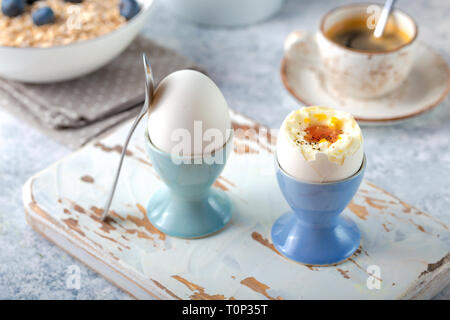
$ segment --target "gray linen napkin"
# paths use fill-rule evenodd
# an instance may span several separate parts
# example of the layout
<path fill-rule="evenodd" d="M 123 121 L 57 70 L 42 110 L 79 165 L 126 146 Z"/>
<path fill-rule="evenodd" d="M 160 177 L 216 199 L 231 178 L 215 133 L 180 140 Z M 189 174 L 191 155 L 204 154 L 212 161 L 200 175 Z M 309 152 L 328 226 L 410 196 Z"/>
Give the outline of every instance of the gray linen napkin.
<path fill-rule="evenodd" d="M 10 81 L 0 78 L 0 105 L 49 135 L 73 148 L 79 147 L 98 135 L 136 114 L 144 98 L 144 76 L 141 55 L 143 51 L 149 56 L 156 83 L 171 72 L 182 69 L 199 69 L 193 62 L 171 50 L 158 45 L 144 37 L 138 37 L 122 54 L 100 70 L 78 79 L 51 84 L 27 84 Z"/>

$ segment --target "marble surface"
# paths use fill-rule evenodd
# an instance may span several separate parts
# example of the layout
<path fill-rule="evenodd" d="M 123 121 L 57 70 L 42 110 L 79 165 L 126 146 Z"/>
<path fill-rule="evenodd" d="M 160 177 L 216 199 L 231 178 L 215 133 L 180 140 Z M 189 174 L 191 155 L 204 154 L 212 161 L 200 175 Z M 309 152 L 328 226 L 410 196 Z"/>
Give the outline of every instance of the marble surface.
<path fill-rule="evenodd" d="M 231 107 L 270 127 L 278 128 L 287 112 L 300 106 L 283 88 L 279 75 L 279 66 L 282 55 L 282 45 L 286 36 L 295 29 L 315 30 L 322 13 L 342 3 L 347 3 L 352 1 L 323 0 L 319 1 L 293 0 L 287 2 L 280 12 L 268 21 L 248 27 L 231 29 L 203 28 L 178 19 L 165 7 L 163 1 L 157 1 L 143 33 L 154 40 L 176 50 L 203 66 L 222 89 Z M 68 148 L 53 141 L 2 110 L 0 102 L 0 299 L 129 299 L 128 295 L 35 233 L 25 222 L 20 188 L 30 176 L 71 152 Z M 448 97 L 439 107 L 424 115 L 409 121 L 389 127 L 363 127 L 368 164 L 366 178 L 411 204 L 450 224 L 450 107 Z M 419 38 L 429 44 L 449 62 L 450 58 L 450 2 L 446 0 L 427 1 L 399 1 L 398 5 L 415 17 L 420 27 Z M 81 285 L 79 290 L 67 288 L 68 271 L 71 266 L 79 266 L 81 273 Z M 450 286 L 448 286 L 436 299 L 450 299 Z"/>

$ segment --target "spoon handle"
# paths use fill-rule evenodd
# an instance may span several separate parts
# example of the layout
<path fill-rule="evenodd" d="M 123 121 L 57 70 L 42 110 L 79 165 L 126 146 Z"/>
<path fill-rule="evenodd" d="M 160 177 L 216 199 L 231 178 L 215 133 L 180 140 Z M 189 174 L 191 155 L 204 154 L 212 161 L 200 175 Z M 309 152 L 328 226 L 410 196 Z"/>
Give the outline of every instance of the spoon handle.
<path fill-rule="evenodd" d="M 377 23 L 374 33 L 374 37 L 378 38 L 381 37 L 384 31 L 387 22 L 393 7 L 396 1 L 397 0 L 387 0 L 383 8 Z"/>
<path fill-rule="evenodd" d="M 144 52 L 142 56 L 145 70 L 145 101 L 143 106 L 139 113 L 135 119 L 129 131 L 122 149 L 120 158 L 118 166 L 112 187 L 101 217 L 101 220 L 104 220 L 108 215 L 109 211 L 116 188 L 120 174 L 122 165 L 127 148 L 130 140 L 138 124 L 143 117 L 147 112 L 151 103 L 153 97 L 154 89 L 154 82 L 152 69 L 147 57 Z"/>
<path fill-rule="evenodd" d="M 147 100 L 138 115 L 135 119 L 129 131 L 122 149 L 120 158 L 113 184 L 111 189 L 103 212 L 100 220 L 104 220 L 108 214 L 116 188 L 120 174 L 122 165 L 126 152 L 131 137 L 140 121 L 146 113 L 148 109 L 148 103 Z"/>

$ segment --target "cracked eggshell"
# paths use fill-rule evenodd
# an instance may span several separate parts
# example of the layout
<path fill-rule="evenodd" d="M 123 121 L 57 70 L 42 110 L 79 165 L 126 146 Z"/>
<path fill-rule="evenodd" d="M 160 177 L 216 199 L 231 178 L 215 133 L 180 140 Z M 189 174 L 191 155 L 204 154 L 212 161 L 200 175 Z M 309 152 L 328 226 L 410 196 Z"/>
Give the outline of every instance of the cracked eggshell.
<path fill-rule="evenodd" d="M 289 140 L 286 131 L 286 120 L 291 115 L 288 115 L 284 121 L 280 129 L 277 140 L 277 159 L 280 166 L 286 173 L 301 181 L 315 183 L 333 182 L 345 179 L 356 173 L 361 167 L 364 155 L 362 141 L 360 146 L 356 152 L 346 157 L 342 165 L 338 163 L 329 161 L 326 154 L 318 152 L 314 160 L 309 161 L 305 159 L 299 147 Z"/>
<path fill-rule="evenodd" d="M 231 122 L 227 103 L 221 91 L 211 79 L 202 73 L 192 70 L 180 70 L 169 75 L 161 81 L 156 90 L 149 110 L 148 125 L 148 133 L 153 144 L 161 150 L 170 153 L 180 146 L 180 138 L 177 129 L 185 129 L 190 134 L 190 139 L 187 143 L 188 151 L 183 155 L 202 155 L 207 150 L 211 151 L 221 148 L 228 140 L 230 134 Z M 217 133 L 221 135 L 220 139 L 203 138 L 203 134 L 209 129 L 217 129 Z M 196 120 L 201 122 L 201 128 L 199 128 L 199 122 L 195 125 Z"/>

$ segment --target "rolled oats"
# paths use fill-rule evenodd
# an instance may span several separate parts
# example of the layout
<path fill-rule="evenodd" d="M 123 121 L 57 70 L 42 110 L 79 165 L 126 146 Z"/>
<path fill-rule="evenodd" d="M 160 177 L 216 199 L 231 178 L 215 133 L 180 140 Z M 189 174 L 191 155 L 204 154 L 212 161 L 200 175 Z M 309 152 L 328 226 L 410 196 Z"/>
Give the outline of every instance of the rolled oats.
<path fill-rule="evenodd" d="M 22 15 L 15 17 L 7 17 L 0 12 L 0 46 L 23 47 L 48 47 L 68 44 L 91 39 L 110 33 L 126 23 L 126 19 L 120 15 L 118 5 L 119 0 L 85 0 L 81 3 L 72 3 L 61 0 L 47 0 L 34 2 L 32 5 L 27 5 L 25 11 Z M 35 9 L 47 5 L 54 11 L 55 19 L 54 23 L 40 26 L 35 25 L 31 17 L 31 12 Z"/>

